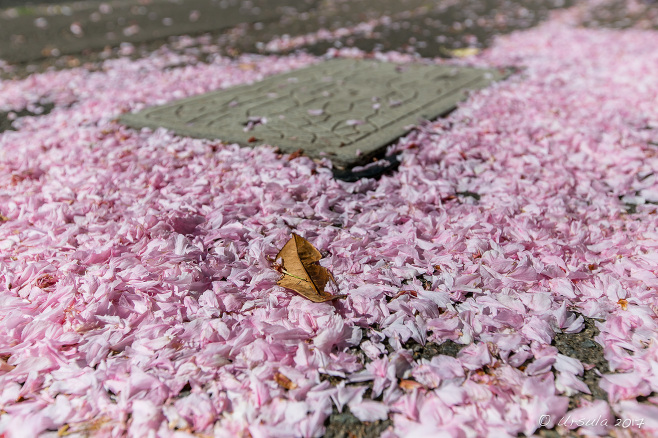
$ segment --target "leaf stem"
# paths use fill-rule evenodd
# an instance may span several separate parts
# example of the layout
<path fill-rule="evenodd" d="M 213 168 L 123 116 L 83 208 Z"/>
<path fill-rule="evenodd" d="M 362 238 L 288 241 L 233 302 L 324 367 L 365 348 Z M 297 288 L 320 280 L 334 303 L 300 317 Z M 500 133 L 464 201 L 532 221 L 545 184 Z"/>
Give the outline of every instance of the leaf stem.
<path fill-rule="evenodd" d="M 309 282 L 308 280 L 297 276 L 293 274 L 292 274 L 285 269 L 282 269 L 282 272 L 286 275 L 288 275 L 294 278 L 307 282 Z"/>

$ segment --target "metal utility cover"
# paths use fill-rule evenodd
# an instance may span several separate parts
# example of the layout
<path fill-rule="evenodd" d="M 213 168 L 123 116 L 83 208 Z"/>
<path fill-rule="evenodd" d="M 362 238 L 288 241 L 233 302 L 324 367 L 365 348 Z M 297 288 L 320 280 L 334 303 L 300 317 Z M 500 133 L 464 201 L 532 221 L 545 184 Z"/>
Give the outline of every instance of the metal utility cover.
<path fill-rule="evenodd" d="M 283 152 L 293 152 L 302 149 L 306 155 L 315 158 L 328 157 L 337 168 L 346 168 L 363 162 L 364 158 L 376 155 L 422 119 L 433 119 L 453 109 L 458 101 L 464 98 L 467 90 L 481 88 L 504 76 L 500 71 L 440 65 L 396 64 L 365 60 L 338 59 L 328 61 L 295 71 L 266 78 L 261 82 L 230 88 L 185 99 L 122 116 L 120 121 L 132 127 L 167 128 L 179 134 L 250 146 L 265 144 L 279 147 Z"/>

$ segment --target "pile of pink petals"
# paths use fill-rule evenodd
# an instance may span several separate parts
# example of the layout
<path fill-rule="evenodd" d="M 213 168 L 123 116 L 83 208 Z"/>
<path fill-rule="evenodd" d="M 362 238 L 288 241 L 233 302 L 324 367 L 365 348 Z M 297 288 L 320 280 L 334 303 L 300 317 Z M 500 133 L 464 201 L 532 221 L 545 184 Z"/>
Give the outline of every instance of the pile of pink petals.
<path fill-rule="evenodd" d="M 47 115 L 18 119 L 15 130 L 0 134 L 0 434 L 5 437 L 107 436 L 162 437 L 321 437 L 332 412 L 348 410 L 362 422 L 392 420 L 382 437 L 477 436 L 505 437 L 536 433 L 548 414 L 547 427 L 593 435 L 658 435 L 658 318 L 658 174 L 658 80 L 657 31 L 588 30 L 569 25 L 567 15 L 529 31 L 498 39 L 492 48 L 466 62 L 489 67 L 518 66 L 520 73 L 473 95 L 448 117 L 420 126 L 393 147 L 402 153 L 400 170 L 379 179 L 347 183 L 335 180 L 328 165 L 303 157 L 289 160 L 270 147 L 244 148 L 219 142 L 179 137 L 165 131 L 130 130 L 115 121 L 121 113 L 251 81 L 321 61 L 311 56 L 220 58 L 209 64 L 186 66 L 186 56 L 163 50 L 140 60 L 107 60 L 100 72 L 79 69 L 35 74 L 23 80 L 0 82 L 0 111 L 17 111 L 51 101 L 56 108 Z M 279 276 L 270 262 L 295 231 L 328 255 L 320 262 L 333 272 L 344 300 L 317 304 L 275 284 Z M 569 397 L 591 391 L 580 378 L 591 365 L 559 353 L 551 344 L 556 333 L 577 333 L 584 328 L 584 317 L 596 319 L 610 372 L 599 381 L 609 400 L 580 400 L 569 408 Z M 414 358 L 409 345 L 451 341 L 464 346 L 456 357 Z M 644 420 L 643 426 L 614 427 L 616 419 Z M 570 414 L 572 419 L 600 419 L 597 424 L 557 423 Z M 409 63 L 402 54 L 381 57 Z"/>

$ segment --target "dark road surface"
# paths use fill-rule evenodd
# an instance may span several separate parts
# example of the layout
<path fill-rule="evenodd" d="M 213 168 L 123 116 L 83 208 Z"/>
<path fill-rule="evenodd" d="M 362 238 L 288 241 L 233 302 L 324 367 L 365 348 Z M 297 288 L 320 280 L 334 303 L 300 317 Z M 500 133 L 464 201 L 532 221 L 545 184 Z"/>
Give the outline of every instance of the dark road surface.
<path fill-rule="evenodd" d="M 166 44 L 171 36 L 208 34 L 221 41 L 222 54 L 231 56 L 241 53 L 271 53 L 273 49 L 266 44 L 276 37 L 312 34 L 320 29 L 348 29 L 347 35 L 326 41 L 312 41 L 299 47 L 282 48 L 282 52 L 303 48 L 315 54 L 324 54 L 331 47 L 357 47 L 366 51 L 393 50 L 416 53 L 425 57 L 448 56 L 450 49 L 465 47 L 485 47 L 494 35 L 533 26 L 546 18 L 551 9 L 569 6 L 572 0 L 447 0 L 441 1 L 407 0 L 291 0 L 284 2 L 272 0 L 127 0 L 64 2 L 60 0 L 40 1 L 0 0 L 0 59 L 17 64 L 39 63 L 38 71 L 53 64 L 59 67 L 74 66 L 89 60 L 96 60 L 100 53 L 127 41 L 150 50 Z M 358 23 L 374 22 L 372 31 L 366 32 L 353 29 Z M 80 60 L 64 59 L 61 55 L 72 55 Z"/>
<path fill-rule="evenodd" d="M 0 41 L 6 42 L 0 46 L 0 58 L 10 62 L 26 62 L 46 57 L 80 53 L 86 50 L 99 50 L 109 45 L 114 47 L 122 42 L 139 43 L 161 39 L 172 35 L 193 34 L 230 28 L 242 23 L 269 22 L 286 15 L 302 13 L 314 4 L 303 0 L 288 2 L 289 6 L 281 6 L 281 2 L 266 0 L 241 1 L 237 0 L 191 0 L 181 1 L 159 0 L 115 0 L 106 2 L 86 1 L 68 3 L 51 1 L 50 4 L 27 5 L 5 8 L 0 14 Z"/>

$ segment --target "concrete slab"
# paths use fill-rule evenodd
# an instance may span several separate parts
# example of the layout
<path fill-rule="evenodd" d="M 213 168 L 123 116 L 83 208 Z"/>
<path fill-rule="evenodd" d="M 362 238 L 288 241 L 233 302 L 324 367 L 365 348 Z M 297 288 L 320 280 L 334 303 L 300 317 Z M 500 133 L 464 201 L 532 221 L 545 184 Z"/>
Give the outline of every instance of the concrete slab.
<path fill-rule="evenodd" d="M 404 134 L 422 119 L 433 119 L 453 109 L 469 90 L 481 88 L 502 77 L 504 73 L 494 70 L 418 64 L 402 65 L 366 60 L 341 59 L 328 61 L 307 68 L 267 78 L 260 82 L 205 94 L 146 109 L 137 113 L 123 115 L 120 120 L 131 127 L 167 128 L 179 134 L 202 138 L 218 139 L 247 146 L 266 144 L 279 147 L 283 152 L 293 152 L 302 149 L 306 155 L 315 158 L 328 157 L 337 168 L 346 168 L 366 162 L 368 158 L 382 153 L 386 146 Z"/>

